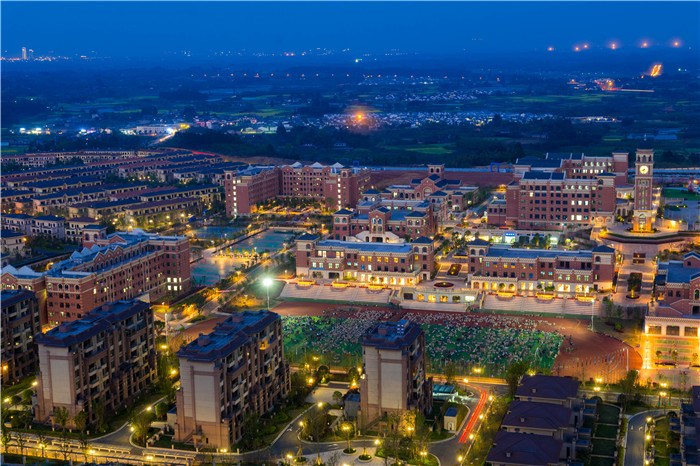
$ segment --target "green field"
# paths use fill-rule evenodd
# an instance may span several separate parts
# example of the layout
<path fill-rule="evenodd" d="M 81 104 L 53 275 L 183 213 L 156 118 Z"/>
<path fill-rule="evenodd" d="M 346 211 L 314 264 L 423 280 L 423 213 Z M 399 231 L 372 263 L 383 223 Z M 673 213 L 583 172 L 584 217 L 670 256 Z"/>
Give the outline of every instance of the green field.
<path fill-rule="evenodd" d="M 696 193 L 691 193 L 686 190 L 688 189 L 674 188 L 665 188 L 663 194 L 664 198 L 680 198 L 686 200 L 696 201 L 700 200 L 700 194 Z"/>
<path fill-rule="evenodd" d="M 533 361 L 535 368 L 550 369 L 558 352 L 562 339 L 562 335 L 534 330 L 505 329 L 482 327 L 454 327 L 442 325 L 423 325 L 426 336 L 428 367 L 429 372 L 442 372 L 448 363 L 454 363 L 458 375 L 467 375 L 479 370 L 486 376 L 502 376 L 510 363 L 522 359 Z M 354 367 L 361 365 L 361 337 L 380 321 L 369 319 L 346 319 L 311 317 L 283 317 L 283 329 L 286 358 L 293 363 L 312 362 L 314 357 L 318 358 L 318 364 L 326 364 L 331 366 Z"/>

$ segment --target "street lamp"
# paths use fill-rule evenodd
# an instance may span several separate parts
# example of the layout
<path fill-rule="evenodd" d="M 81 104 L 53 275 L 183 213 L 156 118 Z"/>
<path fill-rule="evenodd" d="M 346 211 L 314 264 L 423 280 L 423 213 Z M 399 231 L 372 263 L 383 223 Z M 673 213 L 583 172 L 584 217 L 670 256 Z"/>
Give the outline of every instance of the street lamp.
<path fill-rule="evenodd" d="M 303 421 L 299 421 L 300 430 L 299 437 L 299 448 L 297 454 L 297 458 L 302 458 L 302 439 L 303 429 L 305 425 Z"/>
<path fill-rule="evenodd" d="M 464 457 L 462 456 L 460 456 L 457 458 L 460 465 L 461 466 L 462 466 L 464 459 Z"/>
<path fill-rule="evenodd" d="M 342 426 L 342 430 L 346 432 L 347 445 L 347 449 L 346 452 L 349 453 L 350 453 L 350 446 L 349 441 L 350 431 L 350 427 L 347 423 Z"/>
<path fill-rule="evenodd" d="M 266 276 L 263 280 L 263 285 L 265 286 L 267 293 L 267 305 L 268 311 L 270 308 L 270 304 L 269 289 L 273 282 L 271 278 Z"/>

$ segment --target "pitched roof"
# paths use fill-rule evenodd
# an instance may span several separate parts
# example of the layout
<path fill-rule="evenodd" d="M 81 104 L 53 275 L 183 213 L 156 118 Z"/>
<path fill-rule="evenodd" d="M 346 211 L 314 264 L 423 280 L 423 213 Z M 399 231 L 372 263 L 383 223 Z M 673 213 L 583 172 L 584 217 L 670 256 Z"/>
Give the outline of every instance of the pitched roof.
<path fill-rule="evenodd" d="M 423 244 L 432 244 L 433 242 L 434 241 L 424 236 L 422 236 L 412 241 L 412 243 Z"/>
<path fill-rule="evenodd" d="M 312 241 L 318 239 L 318 237 L 309 233 L 303 233 L 299 238 L 298 236 L 297 241 Z"/>
<path fill-rule="evenodd" d="M 564 400 L 577 397 L 579 382 L 570 378 L 553 376 L 539 375 L 530 376 L 526 374 L 522 379 L 516 393 L 516 397 L 526 398 L 533 397 L 556 400 Z"/>
<path fill-rule="evenodd" d="M 493 445 L 488 454 L 486 460 L 487 463 L 500 464 L 538 466 L 547 466 L 553 464 L 559 464 L 559 458 L 563 443 L 562 441 L 548 436 L 506 432 L 507 431 L 498 431 L 493 441 Z"/>
<path fill-rule="evenodd" d="M 553 405 L 548 403 L 514 400 L 510 404 L 507 412 L 501 423 L 502 426 L 521 428 L 528 428 L 550 430 L 556 430 L 566 428 L 569 424 L 572 412 L 571 408 L 559 405 Z"/>
<path fill-rule="evenodd" d="M 334 213 L 333 215 L 352 215 L 353 213 L 353 211 L 343 208 Z"/>

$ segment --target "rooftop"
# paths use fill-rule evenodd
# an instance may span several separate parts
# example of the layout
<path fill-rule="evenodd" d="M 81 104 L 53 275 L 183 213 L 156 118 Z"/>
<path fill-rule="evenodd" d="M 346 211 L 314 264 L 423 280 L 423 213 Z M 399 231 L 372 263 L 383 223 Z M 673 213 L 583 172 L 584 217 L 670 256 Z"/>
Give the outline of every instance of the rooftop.
<path fill-rule="evenodd" d="M 34 298 L 35 294 L 31 291 L 25 290 L 2 290 L 0 293 L 0 306 L 3 310 L 14 304 L 25 300 Z"/>
<path fill-rule="evenodd" d="M 516 397 L 524 398 L 533 397 L 556 400 L 563 400 L 575 398 L 578 392 L 579 382 L 571 378 L 541 375 L 536 375 L 532 376 L 526 375 L 521 380 L 520 385 L 516 392 Z"/>
<path fill-rule="evenodd" d="M 391 349 L 400 350 L 407 346 L 411 345 L 423 332 L 419 324 L 405 320 L 401 320 L 397 322 L 383 322 L 377 325 L 368 333 L 363 336 L 362 341 L 362 346 L 371 346 L 386 349 Z"/>
<path fill-rule="evenodd" d="M 492 446 L 486 458 L 486 463 L 499 464 L 539 466 L 548 466 L 552 464 L 559 464 L 559 458 L 563 443 L 562 441 L 547 436 L 499 431 L 494 438 Z"/>
<path fill-rule="evenodd" d="M 529 428 L 551 430 L 563 429 L 569 426 L 572 412 L 571 408 L 559 405 L 555 405 L 547 403 L 514 400 L 510 404 L 507 412 L 501 424 L 503 426 L 519 428 Z"/>
<path fill-rule="evenodd" d="M 370 252 L 406 254 L 411 252 L 411 245 L 408 243 L 378 243 L 372 242 L 352 241 L 330 240 L 322 240 L 318 242 L 318 248 L 331 247 L 355 250 L 363 252 Z"/>
<path fill-rule="evenodd" d="M 233 351 L 250 340 L 251 336 L 280 319 L 279 315 L 268 310 L 246 311 L 232 315 L 215 326 L 211 333 L 207 335 L 202 334 L 196 339 L 177 352 L 177 356 L 191 361 L 211 361 L 228 356 Z"/>
<path fill-rule="evenodd" d="M 64 323 L 50 330 L 44 334 L 37 334 L 36 343 L 50 346 L 63 347 L 82 342 L 97 334 L 110 328 L 113 324 L 124 320 L 144 310 L 150 309 L 150 304 L 137 300 L 109 302 L 91 311 L 81 319 Z"/>

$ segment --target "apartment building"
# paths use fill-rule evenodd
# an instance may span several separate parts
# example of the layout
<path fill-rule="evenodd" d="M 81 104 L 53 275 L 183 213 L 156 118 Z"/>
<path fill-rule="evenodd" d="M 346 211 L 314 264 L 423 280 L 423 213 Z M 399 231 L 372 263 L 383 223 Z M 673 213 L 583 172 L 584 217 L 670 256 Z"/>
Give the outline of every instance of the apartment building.
<path fill-rule="evenodd" d="M 333 237 L 337 240 L 346 240 L 350 237 L 356 237 L 362 241 L 386 241 L 395 242 L 401 239 L 416 239 L 422 236 L 431 237 L 437 232 L 438 224 L 433 213 L 435 204 L 425 201 L 397 200 L 382 200 L 378 201 L 361 201 L 357 206 L 357 210 L 341 209 L 333 214 Z"/>
<path fill-rule="evenodd" d="M 425 237 L 418 238 L 409 243 L 405 242 L 390 243 L 332 240 L 322 240 L 318 237 L 307 233 L 298 238 L 296 242 L 296 267 L 297 275 L 312 278 L 331 280 L 340 280 L 349 279 L 364 283 L 399 286 L 415 285 L 424 280 L 429 280 L 434 270 L 434 254 L 433 241 Z"/>
<path fill-rule="evenodd" d="M 27 214 L 3 214 L 1 219 L 2 223 L 2 228 L 27 235 L 36 236 L 42 235 L 62 239 L 66 239 L 65 224 L 65 218 L 52 215 L 45 215 L 34 217 Z"/>
<path fill-rule="evenodd" d="M 591 250 L 583 250 L 525 249 L 494 246 L 487 241 L 477 239 L 468 243 L 466 260 L 469 273 L 468 281 L 473 289 L 524 293 L 548 290 L 567 293 L 589 293 L 595 290 L 611 290 L 615 267 L 615 250 L 606 246 L 599 246 Z"/>
<path fill-rule="evenodd" d="M 279 168 L 274 166 L 252 166 L 243 170 L 226 171 L 225 190 L 226 212 L 227 216 L 245 215 L 257 212 L 257 204 L 276 197 L 280 192 L 280 185 Z"/>
<path fill-rule="evenodd" d="M 1 340 L 2 385 L 7 386 L 33 374 L 36 369 L 36 359 L 35 336 L 41 332 L 40 320 L 38 304 L 34 292 L 23 290 L 4 290 L 0 293 L 1 317 Z"/>
<path fill-rule="evenodd" d="M 125 207 L 123 212 L 125 221 L 129 224 L 145 227 L 160 223 L 174 223 L 179 222 L 183 223 L 191 215 L 196 212 L 201 210 L 201 202 L 199 198 L 191 197 L 169 199 L 152 202 L 145 202 L 132 205 Z"/>
<path fill-rule="evenodd" d="M 57 408 L 67 408 L 71 420 L 68 426 L 74 426 L 72 418 L 81 411 L 86 411 L 90 423 L 94 422 L 96 416 L 94 402 L 99 399 L 103 402 L 106 414 L 129 405 L 156 380 L 156 357 L 154 315 L 149 304 L 138 300 L 107 302 L 78 320 L 63 323 L 59 326 L 37 336 L 36 343 L 38 350 L 39 367 L 35 416 L 37 422 L 46 423 L 50 421 Z"/>
<path fill-rule="evenodd" d="M 42 322 L 54 325 L 82 318 L 92 309 L 108 302 L 140 298 L 154 303 L 166 295 L 178 295 L 190 288 L 189 243 L 187 237 L 162 236 L 135 229 L 130 232 L 117 232 L 106 236 L 105 229 L 99 228 L 93 231 L 85 228 L 83 247 L 82 251 L 76 251 L 67 259 L 52 265 L 46 272 L 36 272 L 25 266 L 19 269 L 9 266 L 2 268 L 2 289 L 27 289 L 35 292 L 39 300 Z"/>
<path fill-rule="evenodd" d="M 328 166 L 317 163 L 306 165 L 296 163 L 292 165 L 274 166 L 254 166 L 241 170 L 226 171 L 226 180 L 225 184 L 227 216 L 253 214 L 257 209 L 256 205 L 278 196 L 315 200 L 323 203 L 328 202 L 337 208 L 353 206 L 357 203 L 361 193 L 369 187 L 370 169 L 357 167 L 348 167 L 338 164 Z"/>
<path fill-rule="evenodd" d="M 408 411 L 416 411 L 424 415 L 431 411 L 433 403 L 433 379 L 427 376 L 425 356 L 426 352 L 424 332 L 419 324 L 405 320 L 397 322 L 382 322 L 362 337 L 363 367 L 360 382 L 360 404 L 359 423 L 364 427 L 378 418 L 390 413 L 402 414 Z"/>
<path fill-rule="evenodd" d="M 614 152 L 609 156 L 588 156 L 582 153 L 547 153 L 544 158 L 530 156 L 519 158 L 514 165 L 514 176 L 521 179 L 524 173 L 535 171 L 552 173 L 557 172 L 564 173 L 566 179 L 594 179 L 601 174 L 612 174 L 615 178 L 615 185 L 619 186 L 626 185 L 628 181 L 628 172 L 629 165 L 627 152 Z"/>
<path fill-rule="evenodd" d="M 214 448 L 229 448 L 242 438 L 245 418 L 252 413 L 263 415 L 273 409 L 276 403 L 286 397 L 290 388 L 290 374 L 288 364 L 284 361 L 282 328 L 280 316 L 267 310 L 253 312 L 249 311 L 235 314 L 216 325 L 209 335 L 200 334 L 198 338 L 182 348 L 177 354 L 180 366 L 180 388 L 176 393 L 177 416 L 174 441 L 189 442 Z"/>
<path fill-rule="evenodd" d="M 317 162 L 311 165 L 303 165 L 298 162 L 292 165 L 285 165 L 280 167 L 281 183 L 281 196 L 314 199 L 319 201 L 332 200 L 331 204 L 338 208 L 355 206 L 360 198 L 359 194 L 370 187 L 370 170 L 359 166 L 347 167 L 339 163 L 329 166 L 323 165 Z"/>
<path fill-rule="evenodd" d="M 65 231 L 67 240 L 76 242 L 80 242 L 82 238 L 82 233 L 85 228 L 91 226 L 95 225 L 99 223 L 95 218 L 89 217 L 74 217 L 76 218 L 71 218 L 66 221 Z"/>
<path fill-rule="evenodd" d="M 0 231 L 1 251 L 4 254 L 11 256 L 25 256 L 29 251 L 26 246 L 27 238 L 25 234 L 9 230 L 4 229 Z"/>
<path fill-rule="evenodd" d="M 578 396 L 579 382 L 570 378 L 539 375 L 525 375 L 521 380 L 514 399 L 510 404 L 501 424 L 501 429 L 496 435 L 486 459 L 487 464 L 513 466 L 564 466 L 575 460 L 577 448 L 588 447 L 589 441 L 585 438 L 579 439 L 584 413 L 593 416 L 595 412 L 585 413 L 583 401 Z"/>

